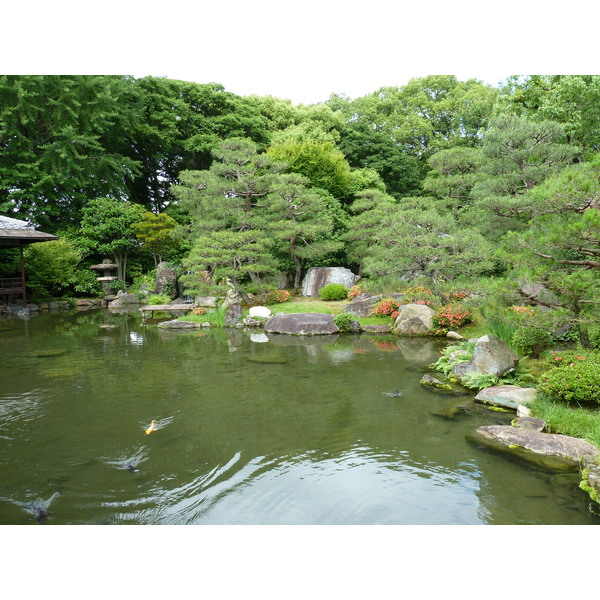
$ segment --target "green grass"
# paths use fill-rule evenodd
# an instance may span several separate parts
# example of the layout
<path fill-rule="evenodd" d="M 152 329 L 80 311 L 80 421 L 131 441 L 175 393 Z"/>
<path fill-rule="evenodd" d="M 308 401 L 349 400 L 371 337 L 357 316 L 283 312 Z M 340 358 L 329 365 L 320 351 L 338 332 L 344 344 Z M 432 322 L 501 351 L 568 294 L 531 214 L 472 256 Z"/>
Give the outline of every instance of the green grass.
<path fill-rule="evenodd" d="M 571 407 L 563 403 L 538 394 L 535 402 L 529 405 L 533 415 L 542 419 L 546 422 L 549 431 L 584 439 L 600 448 L 600 410 Z"/>
<path fill-rule="evenodd" d="M 184 321 L 190 321 L 199 323 L 203 323 L 208 322 L 212 324 L 210 325 L 224 327 L 225 323 L 225 317 L 226 311 L 218 309 L 215 309 L 214 312 L 208 312 L 204 314 L 200 315 L 196 315 L 190 314 L 179 317 L 177 320 Z"/>

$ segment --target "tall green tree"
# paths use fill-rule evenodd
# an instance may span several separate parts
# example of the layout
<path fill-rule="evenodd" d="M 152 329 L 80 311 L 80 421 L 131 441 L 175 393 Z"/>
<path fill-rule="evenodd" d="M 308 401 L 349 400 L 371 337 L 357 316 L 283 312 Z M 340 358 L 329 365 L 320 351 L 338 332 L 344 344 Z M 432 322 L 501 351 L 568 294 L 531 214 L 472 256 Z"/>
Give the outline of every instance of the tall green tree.
<path fill-rule="evenodd" d="M 99 198 L 89 201 L 83 211 L 83 215 L 77 241 L 90 254 L 95 254 L 101 257 L 108 254 L 113 257 L 118 269 L 117 277 L 122 281 L 126 281 L 128 255 L 139 249 L 140 243 L 137 238 L 134 226 L 143 219 L 144 210 L 142 206 L 131 202 L 109 198 Z"/>
<path fill-rule="evenodd" d="M 43 229 L 50 231 L 78 222 L 89 197 L 104 196 L 121 197 L 127 194 L 129 183 L 140 174 L 140 162 L 124 153 L 123 142 L 131 139 L 130 122 L 135 119 L 134 109 L 122 99 L 129 82 L 127 78 L 111 76 L 0 76 L 0 204 L 4 210 L 19 218 L 30 218 Z"/>
<path fill-rule="evenodd" d="M 309 180 L 297 174 L 281 175 L 273 185 L 262 206 L 262 215 L 265 220 L 264 227 L 268 234 L 285 245 L 294 265 L 294 274 L 293 295 L 297 294 L 301 283 L 302 267 L 302 259 L 309 259 L 335 252 L 342 246 L 341 242 L 331 239 L 330 235 L 333 229 L 333 220 L 329 217 L 327 204 L 318 191 L 309 188 Z"/>
<path fill-rule="evenodd" d="M 179 240 L 175 236 L 175 230 L 177 226 L 177 222 L 171 217 L 165 213 L 156 214 L 151 212 L 145 212 L 142 216 L 142 221 L 132 224 L 137 238 L 142 243 L 142 249 L 151 253 L 156 267 L 162 261 L 165 253 L 174 248 L 179 244 Z"/>

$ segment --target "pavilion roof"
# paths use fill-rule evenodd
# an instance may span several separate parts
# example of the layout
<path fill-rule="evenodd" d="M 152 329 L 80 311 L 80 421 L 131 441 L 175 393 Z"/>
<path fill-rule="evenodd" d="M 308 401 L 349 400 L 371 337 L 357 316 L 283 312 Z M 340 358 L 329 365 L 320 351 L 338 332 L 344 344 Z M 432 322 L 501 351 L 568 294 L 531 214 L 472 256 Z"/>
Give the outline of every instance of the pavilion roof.
<path fill-rule="evenodd" d="M 0 248 L 18 247 L 24 244 L 56 240 L 60 238 L 54 235 L 35 230 L 32 224 L 28 222 L 0 215 Z"/>

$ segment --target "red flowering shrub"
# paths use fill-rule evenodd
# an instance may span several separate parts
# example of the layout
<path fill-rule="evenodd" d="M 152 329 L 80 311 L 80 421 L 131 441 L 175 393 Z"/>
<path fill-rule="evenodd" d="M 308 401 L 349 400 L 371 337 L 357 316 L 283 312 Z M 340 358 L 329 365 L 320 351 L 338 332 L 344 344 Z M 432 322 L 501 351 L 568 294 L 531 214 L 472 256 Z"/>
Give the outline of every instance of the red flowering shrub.
<path fill-rule="evenodd" d="M 468 292 L 462 291 L 454 291 L 449 294 L 450 299 L 454 301 L 459 301 L 467 297 L 468 296 Z"/>
<path fill-rule="evenodd" d="M 449 304 L 439 309 L 433 317 L 433 327 L 439 329 L 450 329 L 460 327 L 471 322 L 473 317 L 471 312 L 460 306 Z"/>
<path fill-rule="evenodd" d="M 267 305 L 271 305 L 281 303 L 288 301 L 291 297 L 291 293 L 286 290 L 273 290 L 268 292 L 265 299 L 264 303 Z"/>
<path fill-rule="evenodd" d="M 387 298 L 380 301 L 375 307 L 373 311 L 373 315 L 383 316 L 387 316 L 391 317 L 396 312 L 395 319 L 398 315 L 399 302 L 391 298 Z"/>
<path fill-rule="evenodd" d="M 201 315 L 206 314 L 206 310 L 204 307 L 198 306 L 199 307 L 195 307 L 192 311 L 192 315 Z"/>
<path fill-rule="evenodd" d="M 362 292 L 362 291 L 359 284 L 352 286 L 348 292 L 347 297 L 352 300 L 353 299 Z"/>
<path fill-rule="evenodd" d="M 415 286 L 417 287 L 410 288 L 405 291 L 403 299 L 404 303 L 415 303 L 430 306 L 434 305 L 436 302 L 435 296 L 431 290 L 423 286 Z"/>

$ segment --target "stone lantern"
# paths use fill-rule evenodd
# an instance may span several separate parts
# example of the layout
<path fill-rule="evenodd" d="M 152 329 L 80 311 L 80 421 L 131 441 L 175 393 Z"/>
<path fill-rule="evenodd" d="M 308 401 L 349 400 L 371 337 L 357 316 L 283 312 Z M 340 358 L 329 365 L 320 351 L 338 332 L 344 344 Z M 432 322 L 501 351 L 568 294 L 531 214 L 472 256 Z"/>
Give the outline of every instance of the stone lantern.
<path fill-rule="evenodd" d="M 114 295 L 114 291 L 111 286 L 112 282 L 119 278 L 113 273 L 118 267 L 116 264 L 112 263 L 110 259 L 104 259 L 101 264 L 90 266 L 91 269 L 103 273 L 95 279 L 102 283 L 105 295 L 109 296 Z"/>

